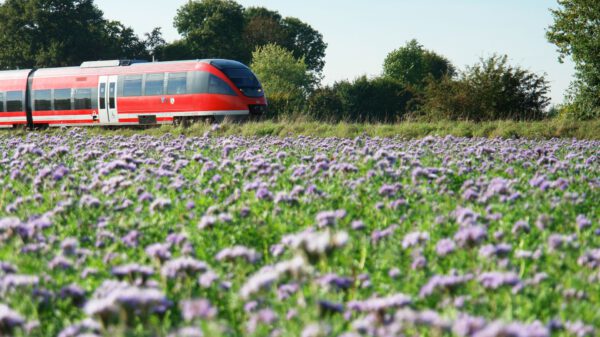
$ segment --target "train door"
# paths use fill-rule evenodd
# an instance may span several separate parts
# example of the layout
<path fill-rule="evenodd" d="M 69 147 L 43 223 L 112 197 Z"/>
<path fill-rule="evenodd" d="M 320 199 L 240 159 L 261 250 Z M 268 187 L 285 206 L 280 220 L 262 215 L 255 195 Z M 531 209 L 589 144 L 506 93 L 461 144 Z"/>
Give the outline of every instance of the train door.
<path fill-rule="evenodd" d="M 114 75 L 115 76 L 100 76 L 98 88 L 98 110 L 100 123 L 118 123 L 117 110 L 117 90 L 118 76 Z"/>

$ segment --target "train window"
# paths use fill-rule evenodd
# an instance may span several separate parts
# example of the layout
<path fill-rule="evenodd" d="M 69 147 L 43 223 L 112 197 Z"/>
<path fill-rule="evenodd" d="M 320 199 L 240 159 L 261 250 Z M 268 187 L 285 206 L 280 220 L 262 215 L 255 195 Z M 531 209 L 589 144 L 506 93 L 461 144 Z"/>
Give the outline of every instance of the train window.
<path fill-rule="evenodd" d="M 34 96 L 34 110 L 39 111 L 45 111 L 52 110 L 51 94 L 51 90 L 34 90 L 33 94 Z"/>
<path fill-rule="evenodd" d="M 55 89 L 54 92 L 54 110 L 71 110 L 71 89 Z"/>
<path fill-rule="evenodd" d="M 178 94 L 187 94 L 187 73 L 183 72 L 184 73 L 172 73 L 168 75 L 167 94 L 171 95 Z"/>
<path fill-rule="evenodd" d="M 142 75 L 131 75 L 129 76 L 125 76 L 123 84 L 123 96 L 125 97 L 138 96 L 142 96 Z"/>
<path fill-rule="evenodd" d="M 116 83 L 112 82 L 109 85 L 109 109 L 115 109 L 116 107 L 116 99 L 115 101 L 116 93 Z"/>
<path fill-rule="evenodd" d="M 74 109 L 77 110 L 87 110 L 92 109 L 92 89 L 88 88 L 77 88 L 79 89 L 74 89 Z"/>
<path fill-rule="evenodd" d="M 99 95 L 99 105 L 100 105 L 99 109 L 104 110 L 106 107 L 106 83 L 102 83 L 100 84 Z"/>
<path fill-rule="evenodd" d="M 159 95 L 163 95 L 164 91 L 164 76 L 163 72 L 158 74 L 150 74 L 146 75 L 145 88 L 145 95 L 148 96 Z"/>
<path fill-rule="evenodd" d="M 211 74 L 209 80 L 209 93 L 213 94 L 217 94 L 230 95 L 237 96 L 237 95 L 233 89 L 224 81 L 218 77 L 214 75 Z"/>
<path fill-rule="evenodd" d="M 6 93 L 6 111 L 9 112 L 19 112 L 24 111 L 23 106 L 23 92 L 21 91 L 9 91 L 7 92 Z"/>
<path fill-rule="evenodd" d="M 0 112 L 4 112 L 5 111 L 4 106 L 4 93 L 2 92 L 0 92 Z"/>

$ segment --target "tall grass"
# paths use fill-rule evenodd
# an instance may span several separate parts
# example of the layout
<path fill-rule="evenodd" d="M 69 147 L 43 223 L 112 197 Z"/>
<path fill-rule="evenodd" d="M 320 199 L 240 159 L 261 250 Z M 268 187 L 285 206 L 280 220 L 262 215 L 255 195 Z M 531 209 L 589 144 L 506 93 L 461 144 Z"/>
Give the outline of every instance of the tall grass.
<path fill-rule="evenodd" d="M 109 134 L 122 135 L 145 134 L 159 136 L 169 133 L 173 135 L 200 136 L 210 131 L 212 135 L 223 136 L 233 135 L 254 136 L 275 136 L 282 137 L 291 136 L 334 137 L 351 138 L 362 135 L 377 137 L 419 138 L 427 136 L 445 136 L 449 135 L 460 137 L 551 139 L 554 138 L 600 139 L 600 120 L 588 121 L 573 121 L 557 119 L 528 122 L 504 121 L 477 122 L 455 121 L 420 122 L 403 122 L 395 124 L 372 124 L 339 122 L 341 123 L 326 123 L 295 118 L 285 120 L 238 123 L 228 122 L 221 123 L 218 130 L 211 131 L 212 125 L 198 123 L 186 128 L 167 125 L 158 127 L 143 128 L 135 127 L 112 128 L 92 127 L 87 130 L 93 134 Z M 55 128 L 48 132 L 61 132 Z M 12 130 L 7 132 L 25 132 Z"/>

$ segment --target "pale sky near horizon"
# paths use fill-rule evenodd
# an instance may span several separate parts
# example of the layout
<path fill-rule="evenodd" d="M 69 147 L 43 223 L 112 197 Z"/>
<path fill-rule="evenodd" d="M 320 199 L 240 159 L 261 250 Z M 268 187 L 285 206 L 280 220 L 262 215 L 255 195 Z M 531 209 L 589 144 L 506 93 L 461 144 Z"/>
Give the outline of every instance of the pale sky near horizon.
<path fill-rule="evenodd" d="M 560 65 L 554 45 L 548 43 L 545 37 L 546 28 L 552 23 L 552 17 L 548 9 L 557 7 L 556 0 L 365 0 L 355 1 L 333 0 L 238 0 L 244 7 L 261 6 L 278 11 L 284 16 L 294 16 L 307 23 L 323 34 L 327 46 L 324 84 L 328 84 L 345 79 L 353 79 L 361 75 L 378 76 L 382 71 L 383 61 L 389 52 L 403 45 L 409 40 L 415 38 L 427 48 L 445 56 L 460 69 L 494 53 L 507 54 L 512 63 L 538 73 L 546 73 L 551 85 L 551 97 L 554 104 L 561 103 L 574 73 L 574 65 L 569 61 Z M 180 37 L 172 24 L 178 8 L 189 0 L 95 0 L 97 6 L 104 11 L 106 18 L 117 20 L 133 28 L 139 36 L 157 26 L 162 27 L 164 38 L 170 42 Z"/>

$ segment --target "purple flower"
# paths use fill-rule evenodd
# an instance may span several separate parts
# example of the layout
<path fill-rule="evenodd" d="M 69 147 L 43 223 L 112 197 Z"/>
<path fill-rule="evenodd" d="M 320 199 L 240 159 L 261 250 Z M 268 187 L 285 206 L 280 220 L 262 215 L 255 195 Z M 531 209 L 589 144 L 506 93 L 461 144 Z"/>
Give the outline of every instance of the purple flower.
<path fill-rule="evenodd" d="M 11 336 L 14 329 L 18 327 L 22 327 L 25 322 L 24 318 L 19 314 L 4 304 L 0 303 L 0 334 L 8 336 Z"/>
<path fill-rule="evenodd" d="M 451 253 L 456 249 L 456 245 L 454 241 L 451 239 L 445 238 L 440 240 L 439 240 L 437 244 L 436 245 L 436 253 L 440 256 L 442 257 L 447 255 Z"/>
<path fill-rule="evenodd" d="M 235 247 L 226 248 L 220 251 L 216 256 L 216 260 L 221 261 L 233 261 L 239 259 L 243 259 L 250 263 L 255 263 L 259 261 L 262 256 L 254 250 L 243 246 L 233 246 Z"/>
<path fill-rule="evenodd" d="M 332 274 L 327 274 L 316 279 L 316 283 L 326 288 L 327 289 L 331 288 L 339 290 L 345 290 L 350 288 L 354 283 L 352 279 L 345 277 L 339 276 L 336 274 L 330 273 Z"/>
<path fill-rule="evenodd" d="M 395 224 L 381 230 L 376 230 L 372 232 L 371 237 L 373 243 L 377 243 L 384 238 L 385 238 L 392 235 L 399 227 L 399 226 Z"/>
<path fill-rule="evenodd" d="M 421 243 L 427 242 L 429 239 L 429 233 L 425 232 L 414 232 L 407 234 L 404 238 L 402 242 L 402 247 L 405 249 L 415 246 Z"/>
<path fill-rule="evenodd" d="M 347 213 L 346 212 L 345 210 L 341 209 L 340 210 L 330 211 L 324 211 L 320 212 L 316 215 L 316 219 L 318 227 L 322 228 L 325 227 L 333 226 L 336 222 L 337 221 L 345 217 Z"/>
<path fill-rule="evenodd" d="M 479 275 L 478 280 L 483 287 L 490 289 L 497 289 L 503 286 L 515 286 L 521 282 L 517 274 L 512 272 L 497 272 L 486 272 Z"/>
<path fill-rule="evenodd" d="M 458 232 L 455 234 L 454 239 L 461 247 L 471 247 L 476 245 L 483 241 L 487 236 L 487 231 L 485 227 L 477 225 L 471 226 L 460 228 Z"/>
<path fill-rule="evenodd" d="M 145 251 L 147 255 L 158 260 L 163 261 L 170 259 L 171 255 L 170 248 L 170 244 L 154 243 L 156 244 L 152 244 L 145 248 Z"/>
<path fill-rule="evenodd" d="M 434 275 L 421 289 L 419 293 L 419 297 L 426 297 L 432 294 L 437 290 L 441 290 L 444 291 L 453 289 L 473 279 L 473 275 L 471 274 L 459 275 L 453 274 L 451 275 Z"/>
<path fill-rule="evenodd" d="M 214 318 L 217 314 L 217 309 L 212 306 L 210 302 L 206 299 L 196 299 L 192 300 L 188 300 L 182 301 L 180 305 L 183 318 L 187 321 L 191 321 L 197 318 L 204 319 L 210 319 Z"/>
<path fill-rule="evenodd" d="M 412 299 L 408 296 L 399 292 L 398 294 L 394 294 L 387 297 L 376 297 L 369 299 L 361 301 L 357 300 L 351 301 L 346 306 L 351 310 L 359 312 L 376 312 L 381 311 L 392 308 L 397 308 L 407 306 L 412 303 Z"/>
<path fill-rule="evenodd" d="M 581 214 L 579 214 L 576 219 L 576 221 L 577 225 L 580 230 L 583 230 L 591 226 L 592 224 L 592 223 L 585 215 Z"/>
<path fill-rule="evenodd" d="M 207 264 L 203 262 L 190 257 L 182 257 L 167 261 L 163 266 L 161 270 L 162 275 L 168 278 L 176 278 L 191 275 L 197 274 L 208 270 Z"/>

